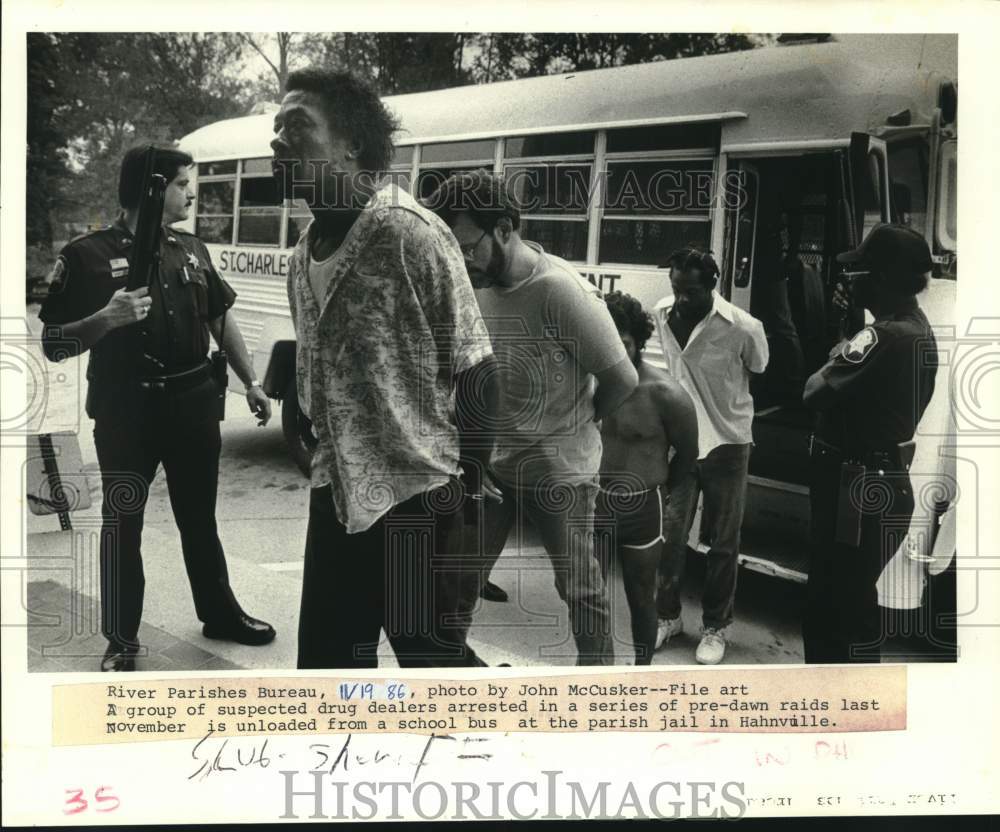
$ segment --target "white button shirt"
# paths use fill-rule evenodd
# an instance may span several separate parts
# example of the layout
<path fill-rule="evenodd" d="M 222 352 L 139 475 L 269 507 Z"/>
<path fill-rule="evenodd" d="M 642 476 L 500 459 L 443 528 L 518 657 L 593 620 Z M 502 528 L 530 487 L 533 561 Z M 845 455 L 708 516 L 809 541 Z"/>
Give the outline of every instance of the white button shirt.
<path fill-rule="evenodd" d="M 675 301 L 671 294 L 656 304 L 653 314 L 668 370 L 690 395 L 696 409 L 699 433 L 699 459 L 703 459 L 716 447 L 726 444 L 747 444 L 752 442 L 753 401 L 749 389 L 750 373 L 762 373 L 767 365 L 769 354 L 763 324 L 713 291 L 713 308 L 695 327 L 682 350 L 668 323 L 668 317 Z"/>

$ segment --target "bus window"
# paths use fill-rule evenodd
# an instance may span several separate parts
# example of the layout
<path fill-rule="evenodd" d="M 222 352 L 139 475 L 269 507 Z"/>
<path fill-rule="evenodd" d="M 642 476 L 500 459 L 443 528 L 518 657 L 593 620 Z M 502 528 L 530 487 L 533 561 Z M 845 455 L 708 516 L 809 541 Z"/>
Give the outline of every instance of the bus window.
<path fill-rule="evenodd" d="M 623 160 L 608 161 L 603 218 L 601 222 L 599 262 L 644 265 L 661 265 L 673 250 L 687 244 L 707 246 L 710 238 L 710 213 L 713 190 L 713 164 L 710 159 L 698 160 Z"/>
<path fill-rule="evenodd" d="M 398 167 L 409 167 L 412 161 L 414 150 L 414 146 L 394 146 L 394 153 L 392 163 L 393 168 Z"/>
<path fill-rule="evenodd" d="M 451 175 L 469 172 L 485 166 L 480 165 L 475 167 L 453 168 L 435 168 L 421 169 L 418 179 L 417 198 L 422 201 L 427 200 Z"/>
<path fill-rule="evenodd" d="M 576 155 L 593 156 L 595 135 L 591 130 L 582 132 L 570 132 L 506 138 L 504 156 L 510 159 L 549 157 L 563 158 Z"/>
<path fill-rule="evenodd" d="M 233 240 L 235 179 L 236 167 L 235 161 L 201 163 L 197 167 L 198 172 L 195 233 L 205 242 L 230 244 Z"/>
<path fill-rule="evenodd" d="M 242 164 L 243 172 L 240 182 L 238 225 L 238 242 L 245 244 L 271 246 L 279 246 L 282 208 L 271 170 L 271 158 L 266 158 L 244 160 Z"/>
<path fill-rule="evenodd" d="M 484 164 L 491 166 L 495 153 L 495 139 L 421 145 L 421 163 L 431 164 L 446 163 L 461 163 Z"/>
<path fill-rule="evenodd" d="M 217 161 L 201 163 L 198 167 L 198 172 L 200 177 L 229 176 L 235 176 L 236 172 L 236 160 L 225 160 L 223 161 Z"/>
<path fill-rule="evenodd" d="M 521 223 L 520 234 L 523 239 L 538 243 L 547 252 L 571 261 L 584 262 L 586 258 L 588 227 L 585 218 L 555 221 L 547 219 L 522 218 Z"/>
<path fill-rule="evenodd" d="M 720 128 L 718 123 L 713 122 L 652 126 L 609 130 L 607 134 L 607 153 L 654 151 L 686 149 L 702 149 L 715 150 L 719 143 Z"/>
<path fill-rule="evenodd" d="M 569 260 L 583 262 L 586 258 L 587 232 L 587 215 L 592 164 L 586 163 L 563 164 L 550 162 L 542 163 L 507 165 L 504 169 L 504 176 L 512 197 L 522 216 L 521 236 L 538 243 L 547 251 Z"/>
<path fill-rule="evenodd" d="M 665 262 L 670 253 L 683 246 L 690 245 L 707 248 L 710 242 L 710 222 L 684 222 L 614 218 L 605 218 L 601 223 L 599 263 L 658 265 Z"/>
<path fill-rule="evenodd" d="M 712 204 L 713 164 L 711 160 L 697 161 L 655 161 L 609 162 L 604 215 L 692 215 L 708 217 Z"/>

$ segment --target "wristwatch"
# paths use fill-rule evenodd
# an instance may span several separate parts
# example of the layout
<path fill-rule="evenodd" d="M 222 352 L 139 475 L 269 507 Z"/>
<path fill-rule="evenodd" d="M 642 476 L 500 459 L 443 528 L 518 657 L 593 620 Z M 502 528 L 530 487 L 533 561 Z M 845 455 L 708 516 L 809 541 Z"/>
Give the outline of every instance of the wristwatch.
<path fill-rule="evenodd" d="M 261 387 L 260 383 L 255 377 L 247 384 L 246 389 L 249 390 L 254 387 Z"/>

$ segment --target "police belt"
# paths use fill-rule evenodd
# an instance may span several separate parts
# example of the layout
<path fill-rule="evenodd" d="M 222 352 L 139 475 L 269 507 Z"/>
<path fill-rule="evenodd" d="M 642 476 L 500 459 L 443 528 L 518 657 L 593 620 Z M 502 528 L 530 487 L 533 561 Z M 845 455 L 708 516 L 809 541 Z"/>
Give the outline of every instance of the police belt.
<path fill-rule="evenodd" d="M 138 386 L 142 391 L 179 393 L 199 386 L 211 377 L 211 366 L 209 361 L 205 360 L 191 368 L 173 373 L 154 376 L 148 376 L 138 379 Z"/>
<path fill-rule="evenodd" d="M 843 449 L 825 442 L 813 434 L 810 438 L 810 456 L 815 459 L 828 459 L 830 463 L 853 462 L 870 469 L 908 471 L 913 457 L 915 445 L 912 441 L 881 446 L 871 446 L 864 448 Z"/>

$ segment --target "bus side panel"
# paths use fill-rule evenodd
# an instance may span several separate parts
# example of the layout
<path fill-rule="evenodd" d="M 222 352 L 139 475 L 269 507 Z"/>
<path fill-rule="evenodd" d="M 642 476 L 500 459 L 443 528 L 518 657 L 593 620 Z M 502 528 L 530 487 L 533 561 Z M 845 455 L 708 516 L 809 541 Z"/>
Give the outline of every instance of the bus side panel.
<path fill-rule="evenodd" d="M 281 341 L 295 341 L 295 336 L 288 305 L 287 284 L 288 266 L 292 250 L 271 248 L 208 244 L 215 268 L 238 294 L 232 310 L 253 362 L 255 376 L 262 380 L 266 377 L 275 344 Z M 231 373 L 230 383 L 234 390 L 242 389 L 242 383 Z"/>

